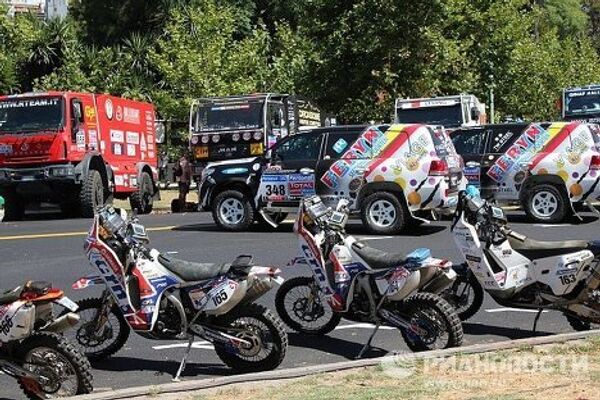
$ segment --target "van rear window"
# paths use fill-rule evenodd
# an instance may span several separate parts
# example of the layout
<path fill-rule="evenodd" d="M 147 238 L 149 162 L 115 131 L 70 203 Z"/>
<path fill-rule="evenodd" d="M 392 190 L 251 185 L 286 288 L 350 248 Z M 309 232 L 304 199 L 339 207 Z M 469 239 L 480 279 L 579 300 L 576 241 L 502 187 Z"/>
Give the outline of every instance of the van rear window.
<path fill-rule="evenodd" d="M 430 134 L 433 141 L 436 152 L 439 157 L 445 157 L 455 153 L 455 150 L 451 140 L 447 134 L 444 129 L 430 129 Z"/>

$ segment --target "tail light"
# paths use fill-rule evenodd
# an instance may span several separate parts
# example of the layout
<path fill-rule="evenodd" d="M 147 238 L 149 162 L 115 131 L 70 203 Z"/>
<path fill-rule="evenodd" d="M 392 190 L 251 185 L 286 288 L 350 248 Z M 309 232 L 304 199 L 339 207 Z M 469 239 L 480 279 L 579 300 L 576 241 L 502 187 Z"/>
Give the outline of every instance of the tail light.
<path fill-rule="evenodd" d="M 593 170 L 600 170 L 600 155 L 593 155 L 591 159 L 590 165 L 590 169 Z"/>
<path fill-rule="evenodd" d="M 448 174 L 449 172 L 448 165 L 446 161 L 444 160 L 432 160 L 432 161 L 430 165 L 429 175 L 432 176 L 444 176 Z"/>

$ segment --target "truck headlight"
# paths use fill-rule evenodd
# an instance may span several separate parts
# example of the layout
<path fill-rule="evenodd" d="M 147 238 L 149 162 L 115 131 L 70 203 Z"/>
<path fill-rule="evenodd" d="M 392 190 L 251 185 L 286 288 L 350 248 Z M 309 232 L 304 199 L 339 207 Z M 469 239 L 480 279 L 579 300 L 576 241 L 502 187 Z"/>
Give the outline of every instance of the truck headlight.
<path fill-rule="evenodd" d="M 200 140 L 199 136 L 193 135 L 195 136 L 192 136 L 191 140 L 191 144 L 194 145 L 198 144 L 199 140 Z"/>
<path fill-rule="evenodd" d="M 55 167 L 50 169 L 50 175 L 57 177 L 73 176 L 74 175 L 74 171 L 72 166 L 67 166 L 65 167 Z"/>
<path fill-rule="evenodd" d="M 220 136 L 218 135 L 213 135 L 212 138 L 212 142 L 214 143 L 218 143 L 220 140 Z"/>

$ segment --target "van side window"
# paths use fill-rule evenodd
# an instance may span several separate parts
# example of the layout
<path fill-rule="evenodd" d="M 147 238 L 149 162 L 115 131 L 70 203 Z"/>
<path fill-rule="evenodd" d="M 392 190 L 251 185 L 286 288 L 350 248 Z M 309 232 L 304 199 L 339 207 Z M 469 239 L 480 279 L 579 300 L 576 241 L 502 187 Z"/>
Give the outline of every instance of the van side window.
<path fill-rule="evenodd" d="M 524 124 L 515 125 L 496 127 L 488 130 L 489 134 L 487 153 L 498 154 L 505 153 L 513 144 L 518 137 L 520 137 L 528 126 Z"/>
<path fill-rule="evenodd" d="M 321 144 L 322 135 L 309 135 L 303 134 L 291 137 L 276 148 L 273 153 L 273 157 L 283 161 L 306 160 L 318 160 Z"/>
<path fill-rule="evenodd" d="M 452 141 L 456 150 L 458 154 L 482 154 L 482 141 L 485 136 L 483 130 L 478 129 L 476 130 L 469 130 L 457 131 L 453 132 L 452 137 Z"/>
<path fill-rule="evenodd" d="M 358 139 L 360 132 L 334 132 L 328 134 L 327 145 L 325 151 L 325 157 L 328 157 L 330 159 L 341 159 L 355 142 Z"/>

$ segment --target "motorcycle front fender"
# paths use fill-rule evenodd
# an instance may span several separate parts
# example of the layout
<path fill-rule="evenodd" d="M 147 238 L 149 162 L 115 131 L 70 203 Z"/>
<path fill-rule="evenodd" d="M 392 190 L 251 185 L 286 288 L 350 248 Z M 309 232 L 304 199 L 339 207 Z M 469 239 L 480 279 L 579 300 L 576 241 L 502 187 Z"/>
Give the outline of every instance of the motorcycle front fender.
<path fill-rule="evenodd" d="M 102 278 L 98 275 L 89 275 L 79 279 L 75 282 L 72 285 L 72 289 L 77 290 L 81 290 L 86 289 L 92 286 L 103 285 L 104 285 L 104 282 Z"/>

